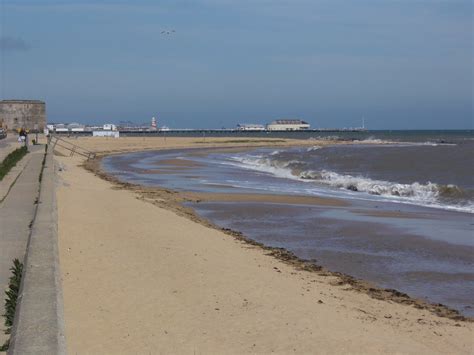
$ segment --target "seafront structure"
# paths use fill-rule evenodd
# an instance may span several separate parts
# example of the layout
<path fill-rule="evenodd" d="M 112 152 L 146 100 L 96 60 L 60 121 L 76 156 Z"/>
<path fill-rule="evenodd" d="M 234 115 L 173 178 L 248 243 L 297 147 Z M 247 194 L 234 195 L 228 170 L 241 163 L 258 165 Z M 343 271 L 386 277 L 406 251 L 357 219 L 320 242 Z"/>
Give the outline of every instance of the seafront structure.
<path fill-rule="evenodd" d="M 166 126 L 159 127 L 156 119 L 150 123 L 136 124 L 130 121 L 122 122 L 116 125 L 111 123 L 100 125 L 79 125 L 75 123 L 68 124 L 60 123 L 51 123 L 47 125 L 49 132 L 57 134 L 79 135 L 90 136 L 95 132 L 107 131 L 108 132 L 120 132 L 121 135 L 161 135 L 165 134 L 184 135 L 197 134 L 195 135 L 214 134 L 220 135 L 225 134 L 259 133 L 284 132 L 362 132 L 368 131 L 365 127 L 345 128 L 318 128 L 314 129 L 310 128 L 310 124 L 300 119 L 284 119 L 276 120 L 266 125 L 252 123 L 248 124 L 241 123 L 234 128 L 203 128 L 199 129 L 189 128 L 170 128 Z M 95 135 L 103 135 L 103 133 L 99 133 Z"/>
<path fill-rule="evenodd" d="M 30 130 L 35 130 L 42 131 L 46 126 L 46 106 L 45 102 L 37 100 L 2 100 L 0 103 L 0 126 L 8 130 L 16 130 L 23 128 Z"/>
<path fill-rule="evenodd" d="M 260 124 L 238 124 L 237 126 L 237 130 L 244 131 L 265 131 L 265 126 Z"/>
<path fill-rule="evenodd" d="M 310 128 L 310 126 L 307 122 L 297 119 L 283 119 L 281 120 L 276 120 L 267 125 L 267 130 L 272 131 L 293 131 L 306 130 Z"/>

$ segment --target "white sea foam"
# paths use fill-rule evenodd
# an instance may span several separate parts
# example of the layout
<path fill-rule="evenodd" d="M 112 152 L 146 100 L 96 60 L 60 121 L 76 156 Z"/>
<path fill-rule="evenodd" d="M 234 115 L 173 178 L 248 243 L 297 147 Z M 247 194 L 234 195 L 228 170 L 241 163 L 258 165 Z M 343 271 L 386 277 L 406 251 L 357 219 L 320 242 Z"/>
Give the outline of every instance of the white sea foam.
<path fill-rule="evenodd" d="M 379 144 L 394 143 L 390 141 L 386 141 L 379 139 L 377 139 L 373 137 L 369 137 L 362 140 L 359 140 L 359 142 L 375 144 Z"/>
<path fill-rule="evenodd" d="M 322 182 L 334 187 L 342 188 L 353 191 L 366 192 L 370 194 L 384 196 L 408 197 L 415 198 L 421 201 L 432 202 L 440 196 L 440 185 L 429 182 L 425 184 L 421 184 L 417 182 L 410 184 L 404 184 L 372 179 L 363 177 L 358 177 L 349 175 L 345 175 L 323 170 L 318 172 L 312 171 L 306 171 L 299 174 L 299 177 L 303 179 L 310 179 Z M 454 185 L 449 185 L 448 188 L 457 189 Z"/>
<path fill-rule="evenodd" d="M 461 189 L 454 185 L 441 185 L 430 182 L 424 184 L 417 182 L 409 184 L 405 184 L 394 182 L 371 179 L 367 177 L 347 175 L 325 170 L 317 171 L 312 170 L 306 171 L 300 171 L 298 168 L 302 162 L 297 160 L 285 161 L 274 160 L 267 156 L 259 155 L 247 155 L 245 156 L 235 156 L 231 159 L 240 167 L 271 174 L 277 177 L 319 184 L 338 189 L 353 196 L 356 192 L 366 196 L 377 196 L 395 202 L 407 203 L 440 208 L 465 212 L 474 213 L 474 203 L 470 202 L 464 205 L 450 204 L 442 201 L 443 198 L 454 196 L 462 194 Z"/>
<path fill-rule="evenodd" d="M 456 146 L 456 144 L 452 143 L 434 142 L 427 141 L 427 142 L 420 143 L 419 145 L 432 146 Z"/>

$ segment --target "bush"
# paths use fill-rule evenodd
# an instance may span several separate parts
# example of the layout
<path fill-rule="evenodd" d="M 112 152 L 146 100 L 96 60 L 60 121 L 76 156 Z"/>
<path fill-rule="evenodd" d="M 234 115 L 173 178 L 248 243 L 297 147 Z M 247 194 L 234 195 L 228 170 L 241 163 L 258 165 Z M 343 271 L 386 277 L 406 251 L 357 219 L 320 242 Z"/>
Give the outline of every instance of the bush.
<path fill-rule="evenodd" d="M 17 163 L 19 161 L 28 153 L 27 147 L 23 146 L 24 147 L 18 148 L 9 154 L 0 164 L 0 182 L 7 174 Z"/>

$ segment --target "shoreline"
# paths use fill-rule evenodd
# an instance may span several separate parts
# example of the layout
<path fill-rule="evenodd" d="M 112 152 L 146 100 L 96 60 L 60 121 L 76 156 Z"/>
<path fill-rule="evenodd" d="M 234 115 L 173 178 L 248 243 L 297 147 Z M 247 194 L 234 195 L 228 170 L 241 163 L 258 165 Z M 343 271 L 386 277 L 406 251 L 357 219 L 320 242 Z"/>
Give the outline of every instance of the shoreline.
<path fill-rule="evenodd" d="M 371 296 L 365 292 L 354 291 L 353 286 L 323 269 L 311 262 L 298 259 L 283 249 L 269 248 L 246 238 L 238 232 L 223 230 L 197 217 L 190 207 L 179 206 L 184 197 L 170 190 L 148 189 L 147 196 L 137 192 L 145 189 L 140 186 L 121 186 L 99 176 L 84 167 L 84 159 L 59 153 L 55 158 L 57 162 L 58 233 L 67 345 L 69 353 L 219 353 L 228 354 L 261 353 L 340 353 L 354 352 L 372 354 L 388 353 L 439 354 L 472 352 L 473 322 L 438 316 L 428 309 Z M 98 151 L 112 150 L 109 139 L 95 139 L 86 147 Z M 166 146 L 170 149 L 193 146 L 185 139 Z M 129 149 L 137 141 L 124 139 L 112 143 Z M 159 144 L 156 140 L 150 140 L 134 148 Z M 97 161 L 87 163 L 99 166 Z"/>
<path fill-rule="evenodd" d="M 138 152 L 125 150 L 118 152 L 101 152 L 95 159 L 84 162 L 83 167 L 102 179 L 113 184 L 116 189 L 122 189 L 130 191 L 138 195 L 138 199 L 172 211 L 178 215 L 209 228 L 215 229 L 249 245 L 260 248 L 271 256 L 299 270 L 313 272 L 320 276 L 329 277 L 334 277 L 338 280 L 333 284 L 341 287 L 349 286 L 352 291 L 364 293 L 375 299 L 407 305 L 419 309 L 427 310 L 437 316 L 470 323 L 474 322 L 474 318 L 462 315 L 459 311 L 442 304 L 431 303 L 422 299 L 416 298 L 395 289 L 383 288 L 363 279 L 358 279 L 345 273 L 331 271 L 313 261 L 300 258 L 290 251 L 283 248 L 271 247 L 256 241 L 235 230 L 220 227 L 208 220 L 198 215 L 192 207 L 183 206 L 186 202 L 235 201 L 281 203 L 298 204 L 296 203 L 307 204 L 337 206 L 345 206 L 349 204 L 342 199 L 298 196 L 263 194 L 258 196 L 245 194 L 197 193 L 186 191 L 177 191 L 161 187 L 148 187 L 121 181 L 111 174 L 104 171 L 101 166 L 102 159 L 110 155 Z M 244 147 L 214 147 L 217 149 L 221 148 L 230 149 L 249 149 L 257 147 L 267 147 L 264 145 Z M 189 148 L 169 148 L 169 150 L 182 149 L 190 149 Z M 199 147 L 195 150 L 203 150 L 209 147 Z M 326 145 L 339 143 L 332 142 Z M 311 145 L 317 145 L 314 141 Z"/>

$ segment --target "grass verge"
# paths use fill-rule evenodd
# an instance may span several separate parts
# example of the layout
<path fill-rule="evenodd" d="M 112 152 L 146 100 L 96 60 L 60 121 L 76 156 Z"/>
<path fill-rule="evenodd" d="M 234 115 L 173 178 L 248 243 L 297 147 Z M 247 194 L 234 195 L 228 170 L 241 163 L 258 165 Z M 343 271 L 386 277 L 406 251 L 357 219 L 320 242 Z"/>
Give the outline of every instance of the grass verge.
<path fill-rule="evenodd" d="M 18 148 L 9 154 L 0 164 L 0 182 L 4 178 L 13 167 L 28 153 L 27 147 L 23 146 L 24 147 Z"/>

